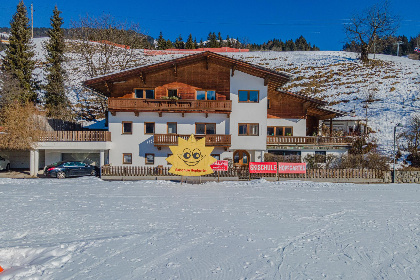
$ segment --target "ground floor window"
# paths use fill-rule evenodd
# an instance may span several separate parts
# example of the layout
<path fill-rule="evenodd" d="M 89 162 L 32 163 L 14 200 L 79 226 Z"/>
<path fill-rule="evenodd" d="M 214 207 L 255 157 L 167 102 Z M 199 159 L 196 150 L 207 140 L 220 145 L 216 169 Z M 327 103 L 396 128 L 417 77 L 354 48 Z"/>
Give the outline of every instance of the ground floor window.
<path fill-rule="evenodd" d="M 233 159 L 234 165 L 239 166 L 244 166 L 249 164 L 250 156 L 248 152 L 244 150 L 238 150 L 233 153 Z"/>
<path fill-rule="evenodd" d="M 218 160 L 220 160 L 220 154 L 212 154 L 210 155 Z"/>
<path fill-rule="evenodd" d="M 154 159 L 155 155 L 153 154 L 145 154 L 145 164 L 149 165 L 153 165 L 154 163 Z"/>
<path fill-rule="evenodd" d="M 315 163 L 326 163 L 326 151 L 315 151 Z"/>
<path fill-rule="evenodd" d="M 130 153 L 124 153 L 123 156 L 123 164 L 132 164 L 132 154 Z"/>

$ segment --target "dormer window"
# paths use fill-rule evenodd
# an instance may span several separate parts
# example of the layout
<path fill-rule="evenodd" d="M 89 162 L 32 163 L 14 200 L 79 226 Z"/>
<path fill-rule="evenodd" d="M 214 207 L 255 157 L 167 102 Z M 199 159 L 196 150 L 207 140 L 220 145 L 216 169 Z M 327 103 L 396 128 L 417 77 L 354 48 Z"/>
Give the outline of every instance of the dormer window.
<path fill-rule="evenodd" d="M 135 89 L 135 98 L 148 99 L 155 99 L 155 93 L 154 89 Z"/>
<path fill-rule="evenodd" d="M 169 98 L 174 97 L 178 97 L 177 90 L 178 89 L 168 89 L 168 96 Z"/>
<path fill-rule="evenodd" d="M 196 93 L 196 100 L 216 100 L 216 91 L 214 90 L 197 90 Z"/>

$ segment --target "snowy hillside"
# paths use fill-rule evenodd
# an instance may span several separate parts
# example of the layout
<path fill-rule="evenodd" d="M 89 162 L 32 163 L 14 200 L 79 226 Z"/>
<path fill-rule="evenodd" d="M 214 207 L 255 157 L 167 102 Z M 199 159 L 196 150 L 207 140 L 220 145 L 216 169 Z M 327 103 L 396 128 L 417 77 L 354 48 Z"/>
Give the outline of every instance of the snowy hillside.
<path fill-rule="evenodd" d="M 333 108 L 348 112 L 355 110 L 357 118 L 366 119 L 366 111 L 363 101 L 368 99 L 373 101 L 367 107 L 368 124 L 375 132 L 375 137 L 378 141 L 382 150 L 389 153 L 392 149 L 393 139 L 393 127 L 398 123 L 406 124 L 409 117 L 420 110 L 420 62 L 401 57 L 378 55 L 371 66 L 364 65 L 357 60 L 357 54 L 353 53 L 334 51 L 320 51 L 316 52 L 264 52 L 230 53 L 226 55 L 258 65 L 279 71 L 283 71 L 293 76 L 292 81 L 285 85 L 285 89 L 320 98 L 330 103 Z M 82 80 L 88 79 L 86 63 L 80 55 L 69 51 L 66 55 L 68 59 L 65 66 L 68 74 L 67 86 L 69 98 L 79 111 L 82 103 L 89 104 L 97 96 L 85 90 L 81 85 Z M 145 56 L 142 50 L 135 50 L 133 60 L 127 67 L 141 66 L 182 56 L 178 55 Z M 41 45 L 45 38 L 38 38 L 34 40 L 36 47 L 38 66 L 45 60 Z M 116 62 L 110 71 L 120 71 Z M 37 78 L 42 80 L 42 71 L 37 70 Z"/>
<path fill-rule="evenodd" d="M 1 280 L 44 279 L 260 279 L 418 279 L 420 272 L 419 238 L 420 234 L 420 192 L 415 184 L 362 185 L 303 182 L 268 182 L 264 181 L 212 183 L 193 185 L 159 181 L 119 182 L 106 182 L 96 178 L 83 178 L 70 179 L 34 179 L 30 180 L 0 179 L 0 197 L 1 227 L 0 264 L 5 270 L 0 276 Z"/>

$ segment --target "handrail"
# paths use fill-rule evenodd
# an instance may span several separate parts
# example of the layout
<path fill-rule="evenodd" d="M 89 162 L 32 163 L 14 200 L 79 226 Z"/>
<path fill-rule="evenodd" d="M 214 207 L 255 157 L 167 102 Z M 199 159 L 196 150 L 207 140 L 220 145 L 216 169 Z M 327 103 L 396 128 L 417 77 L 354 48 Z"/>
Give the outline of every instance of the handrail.
<path fill-rule="evenodd" d="M 40 136 L 38 140 L 40 142 L 102 142 L 111 141 L 111 132 L 107 131 L 44 131 Z"/>
<path fill-rule="evenodd" d="M 198 139 L 205 137 L 206 141 L 205 142 L 206 146 L 221 146 L 225 147 L 231 145 L 231 135 L 213 134 L 209 134 L 207 135 L 195 135 L 195 138 Z M 165 146 L 178 145 L 178 137 L 182 137 L 180 138 L 187 140 L 191 136 L 189 135 L 173 134 L 155 134 L 154 137 L 154 145 L 157 146 Z"/>

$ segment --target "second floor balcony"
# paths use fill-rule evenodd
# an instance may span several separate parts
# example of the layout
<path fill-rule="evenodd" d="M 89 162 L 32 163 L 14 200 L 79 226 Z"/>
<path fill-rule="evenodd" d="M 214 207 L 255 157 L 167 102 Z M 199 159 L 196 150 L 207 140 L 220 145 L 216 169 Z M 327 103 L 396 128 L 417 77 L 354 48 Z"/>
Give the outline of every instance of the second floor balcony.
<path fill-rule="evenodd" d="M 161 113 L 165 112 L 170 113 L 223 113 L 230 114 L 232 110 L 232 102 L 229 100 L 194 100 L 184 99 L 178 100 L 156 99 L 123 98 L 110 98 L 108 101 L 108 108 L 111 113 L 116 112 L 134 112 L 138 114 L 140 112 L 156 112 Z"/>
<path fill-rule="evenodd" d="M 310 136 L 267 136 L 267 145 L 296 145 L 319 146 L 350 146 L 355 138 L 353 137 L 332 137 Z"/>
<path fill-rule="evenodd" d="M 205 137 L 206 141 L 205 142 L 206 146 L 223 147 L 228 149 L 231 145 L 231 135 L 213 134 L 209 134 L 205 135 L 194 135 L 197 140 Z M 178 145 L 178 137 L 187 140 L 191 135 L 173 134 L 154 134 L 154 146 L 158 147 L 158 148 Z"/>

